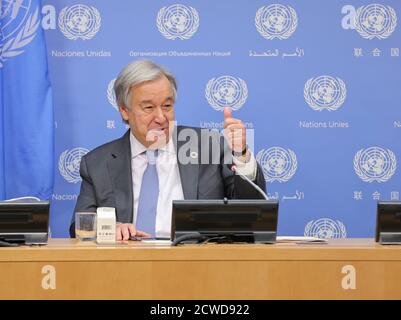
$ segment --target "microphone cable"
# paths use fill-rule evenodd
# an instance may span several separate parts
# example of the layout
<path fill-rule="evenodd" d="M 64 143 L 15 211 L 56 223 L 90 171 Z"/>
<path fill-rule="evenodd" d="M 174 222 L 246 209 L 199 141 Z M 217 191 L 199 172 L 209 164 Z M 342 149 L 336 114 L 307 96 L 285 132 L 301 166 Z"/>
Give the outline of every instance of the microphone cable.
<path fill-rule="evenodd" d="M 177 238 L 172 242 L 172 246 L 176 246 L 181 243 L 188 240 L 197 240 L 198 243 L 204 241 L 208 238 L 198 233 L 188 233 L 190 234 L 185 234 Z"/>

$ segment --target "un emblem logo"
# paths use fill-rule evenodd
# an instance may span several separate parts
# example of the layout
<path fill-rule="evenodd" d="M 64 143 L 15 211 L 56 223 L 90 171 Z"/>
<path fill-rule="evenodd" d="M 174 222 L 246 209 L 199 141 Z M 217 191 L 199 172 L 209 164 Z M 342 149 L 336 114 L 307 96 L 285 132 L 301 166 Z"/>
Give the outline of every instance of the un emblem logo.
<path fill-rule="evenodd" d="M 344 81 L 339 78 L 335 78 L 330 76 L 320 76 L 318 77 L 309 79 L 306 83 L 304 89 L 304 96 L 305 100 L 309 106 L 313 109 L 317 111 L 327 110 L 332 111 L 336 110 L 341 107 L 346 97 L 346 87 Z"/>
<path fill-rule="evenodd" d="M 159 31 L 164 37 L 168 39 L 173 40 L 177 39 L 186 40 L 190 38 L 194 35 L 197 30 L 199 26 L 199 16 L 197 10 L 191 7 L 186 6 L 178 4 L 175 4 L 170 6 L 161 8 L 158 13 L 157 18 L 157 27 Z"/>
<path fill-rule="evenodd" d="M 23 48 L 31 42 L 35 36 L 40 24 L 39 9 L 36 5 L 35 10 L 31 10 L 31 0 L 1 0 L 0 15 L 0 68 L 2 68 L 5 61 L 12 57 L 22 54 L 24 52 Z"/>
<path fill-rule="evenodd" d="M 109 82 L 107 90 L 107 98 L 109 102 L 113 107 L 115 109 L 118 111 L 119 111 L 119 107 L 118 107 L 114 90 L 114 84 L 116 79 L 114 78 Z"/>
<path fill-rule="evenodd" d="M 371 147 L 366 149 L 362 149 L 357 152 L 354 158 L 354 168 L 356 173 L 364 182 L 368 182 L 370 183 L 375 181 L 380 183 L 388 181 L 392 177 L 396 170 L 397 164 L 396 158 L 394 154 L 391 150 L 378 147 Z"/>
<path fill-rule="evenodd" d="M 222 111 L 225 107 L 229 107 L 233 110 L 237 110 L 241 108 L 245 102 L 248 96 L 248 89 L 245 81 L 240 78 L 229 76 L 222 76 L 217 78 L 213 78 L 209 80 L 206 86 L 205 93 L 206 98 L 208 102 L 214 109 L 218 111 Z"/>
<path fill-rule="evenodd" d="M 327 218 L 322 218 L 315 221 L 313 220 L 308 223 L 305 228 L 304 232 L 304 236 L 315 237 L 323 239 L 346 238 L 347 236 L 345 225 L 339 220 L 335 221 L 331 219 Z"/>
<path fill-rule="evenodd" d="M 67 182 L 72 183 L 77 183 L 81 181 L 81 178 L 79 173 L 81 158 L 90 151 L 86 149 L 77 147 L 71 150 L 65 150 L 60 156 L 58 166 L 60 173 Z"/>
<path fill-rule="evenodd" d="M 70 7 L 66 7 L 62 9 L 59 15 L 58 23 L 60 30 L 64 35 L 67 39 L 74 40 L 80 39 L 84 40 L 88 40 L 94 37 L 99 30 L 101 25 L 101 17 L 99 11 L 94 7 L 90 7 L 82 4 L 78 4 Z"/>
<path fill-rule="evenodd" d="M 380 4 L 370 4 L 370 5 L 359 7 L 356 12 L 354 24 L 357 31 L 362 37 L 370 40 L 375 38 L 380 39 L 384 39 L 390 36 L 395 29 L 397 22 L 397 18 L 395 10 L 389 6 L 385 6 Z"/>
<path fill-rule="evenodd" d="M 279 4 L 273 4 L 268 6 L 264 6 L 259 9 L 258 10 L 255 17 L 255 25 L 259 33 L 266 39 L 271 40 L 276 38 L 281 40 L 289 38 L 293 34 L 297 27 L 298 21 L 296 11 L 292 7 Z"/>
<path fill-rule="evenodd" d="M 273 147 L 266 150 L 263 149 L 256 154 L 256 159 L 260 164 L 262 168 L 265 178 L 267 182 L 272 182 L 276 181 L 280 182 L 286 182 L 293 177 L 297 169 L 297 158 L 295 154 L 292 150 L 279 147 Z"/>

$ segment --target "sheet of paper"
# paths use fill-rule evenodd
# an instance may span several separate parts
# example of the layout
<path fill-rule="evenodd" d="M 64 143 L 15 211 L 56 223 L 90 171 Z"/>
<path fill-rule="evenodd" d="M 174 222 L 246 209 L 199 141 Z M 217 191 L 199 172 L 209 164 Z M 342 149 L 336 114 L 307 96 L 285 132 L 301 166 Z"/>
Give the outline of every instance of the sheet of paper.
<path fill-rule="evenodd" d="M 296 236 L 277 236 L 276 240 L 280 243 L 283 242 L 294 242 L 298 243 L 301 242 L 306 243 L 304 242 L 317 243 L 326 243 L 328 242 L 327 239 L 323 239 L 315 237 Z"/>
<path fill-rule="evenodd" d="M 163 239 L 156 239 L 152 238 L 150 239 L 142 238 L 141 241 L 142 243 L 146 243 L 160 245 L 171 245 L 172 243 L 172 241 L 171 240 Z"/>

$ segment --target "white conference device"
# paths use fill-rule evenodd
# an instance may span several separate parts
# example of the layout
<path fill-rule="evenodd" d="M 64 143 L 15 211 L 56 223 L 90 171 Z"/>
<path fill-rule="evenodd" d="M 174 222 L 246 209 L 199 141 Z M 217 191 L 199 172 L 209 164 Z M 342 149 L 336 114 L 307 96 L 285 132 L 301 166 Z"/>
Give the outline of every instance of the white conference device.
<path fill-rule="evenodd" d="M 114 244 L 116 241 L 116 219 L 115 208 L 111 207 L 98 207 L 97 210 L 97 244 Z"/>

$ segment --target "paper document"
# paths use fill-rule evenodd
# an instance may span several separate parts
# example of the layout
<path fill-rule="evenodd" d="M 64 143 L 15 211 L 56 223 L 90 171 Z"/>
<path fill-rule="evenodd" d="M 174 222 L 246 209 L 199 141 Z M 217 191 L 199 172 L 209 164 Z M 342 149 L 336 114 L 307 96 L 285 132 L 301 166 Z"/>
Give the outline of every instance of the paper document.
<path fill-rule="evenodd" d="M 293 243 L 291 242 L 298 243 L 326 243 L 328 242 L 327 239 L 323 239 L 315 237 L 295 236 L 277 236 L 276 240 L 277 240 L 278 243 Z"/>
<path fill-rule="evenodd" d="M 156 244 L 163 245 L 171 245 L 172 243 L 172 241 L 168 238 L 153 238 L 135 237 L 131 237 L 130 240 L 136 241 L 140 241 L 144 243 Z"/>
<path fill-rule="evenodd" d="M 161 245 L 171 245 L 172 243 L 172 241 L 170 240 L 166 240 L 152 239 L 148 239 L 144 238 L 140 241 L 144 243 L 145 243 Z"/>

